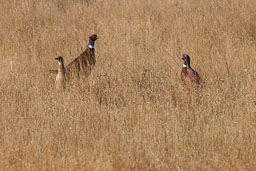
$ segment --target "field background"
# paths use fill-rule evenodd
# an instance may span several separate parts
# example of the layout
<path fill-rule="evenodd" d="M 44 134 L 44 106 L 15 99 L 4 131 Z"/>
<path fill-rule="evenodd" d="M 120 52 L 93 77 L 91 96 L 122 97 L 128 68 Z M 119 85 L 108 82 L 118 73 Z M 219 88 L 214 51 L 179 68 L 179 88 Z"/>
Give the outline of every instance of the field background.
<path fill-rule="evenodd" d="M 256 1 L 249 0 L 114 0 L 0 0 L 0 170 L 204 170 L 254 170 L 256 166 L 256 55 Z M 89 35 L 96 32 L 101 38 L 95 42 L 97 63 L 88 80 L 83 80 L 62 92 L 55 90 L 55 74 L 49 74 L 48 70 L 57 68 L 57 62 L 53 59 L 62 54 L 67 65 L 86 48 Z M 180 80 L 180 71 L 183 62 L 180 57 L 184 53 L 190 54 L 192 67 L 199 73 L 208 86 L 199 91 L 184 86 Z"/>

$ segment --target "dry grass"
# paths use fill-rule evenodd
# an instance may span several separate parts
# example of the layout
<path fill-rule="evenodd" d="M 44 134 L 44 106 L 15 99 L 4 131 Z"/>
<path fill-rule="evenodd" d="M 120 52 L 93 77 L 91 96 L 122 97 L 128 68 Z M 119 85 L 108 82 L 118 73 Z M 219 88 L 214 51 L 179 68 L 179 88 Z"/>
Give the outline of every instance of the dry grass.
<path fill-rule="evenodd" d="M 110 0 L 106 1 L 100 0 L 44 0 L 40 1 L 30 0 L 0 0 L 0 140 L 0 170 L 168 170 L 254 170 L 256 166 L 256 91 L 255 84 L 256 42 L 256 2 L 252 0 L 222 0 L 163 0 L 159 1 L 151 0 Z M 88 36 L 92 33 L 97 33 L 101 38 L 95 44 L 97 62 L 92 75 L 86 80 L 63 93 L 56 91 L 54 81 L 55 75 L 48 74 L 48 70 L 57 68 L 55 57 L 63 55 L 66 65 L 84 50 L 87 44 Z M 201 74 L 208 86 L 198 91 L 184 87 L 180 82 L 181 53 L 188 53 L 191 57 L 191 66 Z M 248 71 L 244 72 L 245 67 Z"/>

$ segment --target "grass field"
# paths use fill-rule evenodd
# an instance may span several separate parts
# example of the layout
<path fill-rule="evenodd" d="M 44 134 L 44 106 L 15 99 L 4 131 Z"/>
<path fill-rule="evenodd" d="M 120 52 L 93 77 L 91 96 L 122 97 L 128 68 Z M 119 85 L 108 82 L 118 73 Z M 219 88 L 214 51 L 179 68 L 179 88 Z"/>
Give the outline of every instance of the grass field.
<path fill-rule="evenodd" d="M 158 0 L 40 0 L 0 0 L 0 170 L 168 170 L 256 170 L 256 164 L 256 21 L 256 0 Z M 57 91 L 55 85 L 55 75 L 47 72 L 51 69 L 56 69 L 58 65 L 54 58 L 62 54 L 67 65 L 86 48 L 89 36 L 93 33 L 98 34 L 101 38 L 95 42 L 96 65 L 88 80 L 82 80 L 63 92 Z M 179 76 L 183 62 L 180 57 L 184 53 L 190 54 L 192 67 L 201 75 L 207 86 L 199 90 L 183 86 Z"/>

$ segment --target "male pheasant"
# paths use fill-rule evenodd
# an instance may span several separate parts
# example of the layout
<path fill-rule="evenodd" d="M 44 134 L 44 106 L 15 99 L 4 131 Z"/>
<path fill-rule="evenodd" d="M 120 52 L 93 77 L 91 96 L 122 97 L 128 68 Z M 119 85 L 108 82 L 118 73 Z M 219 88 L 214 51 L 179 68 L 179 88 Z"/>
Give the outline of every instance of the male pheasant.
<path fill-rule="evenodd" d="M 182 56 L 182 60 L 184 60 L 184 62 L 183 66 L 181 70 L 181 80 L 186 84 L 190 83 L 195 84 L 198 86 L 201 84 L 202 80 L 197 72 L 191 68 L 190 63 L 190 58 L 187 54 L 183 54 Z"/>
<path fill-rule="evenodd" d="M 96 62 L 94 45 L 95 41 L 100 38 L 95 34 L 92 34 L 89 38 L 88 45 L 84 52 L 81 55 L 76 58 L 69 64 L 65 67 L 66 69 L 66 77 L 69 78 L 74 78 L 74 77 L 78 78 L 83 77 L 87 77 L 91 72 Z"/>

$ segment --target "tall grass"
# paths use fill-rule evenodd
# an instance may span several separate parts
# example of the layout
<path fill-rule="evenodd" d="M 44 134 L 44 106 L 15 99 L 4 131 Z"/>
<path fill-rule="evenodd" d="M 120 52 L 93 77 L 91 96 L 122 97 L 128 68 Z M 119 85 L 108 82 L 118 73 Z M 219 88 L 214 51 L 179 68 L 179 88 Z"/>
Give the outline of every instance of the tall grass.
<path fill-rule="evenodd" d="M 102 0 L 38 0 L 0 0 L 0 148 L 0 170 L 237 170 L 254 170 L 256 166 L 256 89 L 255 75 L 256 51 L 255 43 L 256 39 L 256 3 L 252 0 L 224 1 L 212 0 L 163 0 L 159 1 L 147 0 L 110 0 L 106 1 Z M 55 87 L 55 74 L 49 74 L 48 70 L 58 68 L 54 58 L 60 55 L 64 57 L 65 64 L 69 63 L 87 47 L 88 36 L 96 32 L 101 38 L 95 44 L 97 61 L 93 72 L 87 80 L 82 80 L 75 86 L 69 88 L 64 92 L 57 91 Z M 192 67 L 199 72 L 207 86 L 200 90 L 184 87 L 180 79 L 180 71 L 182 64 L 181 56 L 184 52 L 190 55 Z"/>

